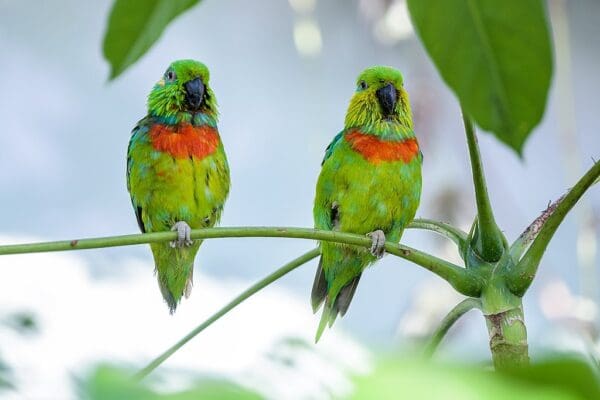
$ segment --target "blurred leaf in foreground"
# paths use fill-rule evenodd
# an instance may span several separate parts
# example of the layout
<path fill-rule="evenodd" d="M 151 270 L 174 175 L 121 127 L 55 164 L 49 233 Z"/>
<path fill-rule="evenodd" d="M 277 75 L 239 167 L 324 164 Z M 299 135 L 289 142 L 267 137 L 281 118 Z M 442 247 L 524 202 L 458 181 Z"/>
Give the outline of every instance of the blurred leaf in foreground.
<path fill-rule="evenodd" d="M 0 360 L 0 393 L 4 390 L 10 389 L 14 389 L 14 386 L 12 382 L 11 370 L 9 366 L 1 359 Z"/>
<path fill-rule="evenodd" d="M 5 317 L 3 321 L 2 321 L 4 325 L 12 329 L 18 333 L 23 335 L 28 334 L 34 334 L 39 332 L 39 327 L 36 319 L 34 314 L 30 312 L 22 311 L 24 312 L 16 312 Z"/>
<path fill-rule="evenodd" d="M 562 389 L 566 389 L 570 392 L 577 394 L 582 398 L 587 399 L 600 399 L 600 386 L 598 372 L 592 369 L 589 365 L 582 361 L 574 358 L 557 358 L 555 359 L 549 359 L 542 363 L 534 364 L 528 368 L 503 371 L 506 375 L 518 381 L 540 385 L 550 388 Z"/>
<path fill-rule="evenodd" d="M 232 400 L 261 400 L 261 396 L 232 382 L 213 380 L 200 381 L 194 388 L 175 393 L 167 393 L 154 391 L 147 386 L 132 379 L 132 372 L 104 366 L 96 369 L 92 375 L 82 386 L 80 392 L 80 398 L 87 400 L 103 400 L 107 399 L 116 400 L 186 400 L 209 399 Z"/>
<path fill-rule="evenodd" d="M 591 365 L 580 359 L 564 357 L 555 357 L 528 367 L 499 372 L 485 370 L 480 366 L 435 364 L 428 362 L 398 358 L 380 363 L 371 374 L 355 378 L 355 391 L 349 398 L 355 400 L 419 399 L 438 400 L 456 399 L 517 400 L 575 400 L 600 399 L 600 384 L 597 372 Z M 263 398 L 258 394 L 229 381 L 206 380 L 200 381 L 191 389 L 175 393 L 158 392 L 151 389 L 147 382 L 139 383 L 132 378 L 133 372 L 105 366 L 96 369 L 89 379 L 81 385 L 80 398 L 87 400 L 109 399 L 114 400 L 182 400 L 205 399 L 236 400 L 258 400 Z"/>
<path fill-rule="evenodd" d="M 590 366 L 581 360 L 564 358 L 558 358 L 523 368 L 501 373 L 486 371 L 479 367 L 438 365 L 423 362 L 391 361 L 382 363 L 371 375 L 357 379 L 357 389 L 352 398 L 356 400 L 376 399 L 380 400 L 406 398 L 435 399 L 538 400 L 569 400 L 600 399 L 600 389 L 598 378 Z"/>

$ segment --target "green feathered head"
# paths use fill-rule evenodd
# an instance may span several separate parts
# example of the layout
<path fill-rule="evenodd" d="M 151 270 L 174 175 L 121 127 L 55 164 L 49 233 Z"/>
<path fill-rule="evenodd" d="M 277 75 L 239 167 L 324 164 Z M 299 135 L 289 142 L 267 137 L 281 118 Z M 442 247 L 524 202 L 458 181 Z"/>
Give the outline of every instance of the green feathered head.
<path fill-rule="evenodd" d="M 366 69 L 359 76 L 357 80 L 357 89 L 350 102 L 347 112 L 345 122 L 346 128 L 362 128 L 372 134 L 384 134 L 389 131 L 406 130 L 412 130 L 412 119 L 408 95 L 403 86 L 403 79 L 401 73 L 395 68 L 383 66 L 375 66 Z"/>
<path fill-rule="evenodd" d="M 174 123 L 182 122 L 189 122 L 198 114 L 216 122 L 218 115 L 216 98 L 209 84 L 210 73 L 208 69 L 204 64 L 194 60 L 179 60 L 172 63 L 167 69 L 163 76 L 153 88 L 148 97 L 148 112 L 152 115 L 169 119 Z"/>

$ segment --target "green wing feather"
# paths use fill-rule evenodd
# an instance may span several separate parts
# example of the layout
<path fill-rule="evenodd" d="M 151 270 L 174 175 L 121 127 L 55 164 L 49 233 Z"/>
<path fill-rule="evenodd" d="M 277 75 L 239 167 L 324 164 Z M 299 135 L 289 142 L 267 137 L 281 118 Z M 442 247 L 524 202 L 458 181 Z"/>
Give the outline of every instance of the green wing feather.
<path fill-rule="evenodd" d="M 130 175 L 133 164 L 132 155 L 132 151 L 138 138 L 138 136 L 143 135 L 147 132 L 149 123 L 148 116 L 138 122 L 132 131 L 131 139 L 130 139 L 127 150 L 127 165 L 126 172 L 127 190 L 131 193 Z M 132 204 L 135 214 L 138 225 L 142 233 L 146 233 L 142 217 L 143 209 L 136 201 L 134 196 L 131 194 L 131 200 Z"/>

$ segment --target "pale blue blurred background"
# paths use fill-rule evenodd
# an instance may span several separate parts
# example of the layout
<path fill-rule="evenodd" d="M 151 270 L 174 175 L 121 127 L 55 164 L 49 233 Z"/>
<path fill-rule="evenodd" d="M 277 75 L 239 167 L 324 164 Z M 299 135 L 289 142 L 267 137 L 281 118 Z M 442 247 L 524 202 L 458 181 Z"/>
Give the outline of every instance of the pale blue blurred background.
<path fill-rule="evenodd" d="M 457 101 L 441 80 L 407 22 L 402 0 L 289 0 L 206 0 L 174 22 L 145 57 L 113 82 L 107 82 L 109 67 L 102 57 L 101 43 L 111 1 L 86 2 L 63 0 L 53 2 L 0 0 L 0 234 L 6 237 L 33 236 L 49 240 L 122 234 L 138 232 L 125 184 L 125 154 L 131 128 L 144 116 L 146 95 L 173 59 L 195 58 L 208 64 L 221 115 L 219 126 L 232 168 L 232 187 L 221 226 L 266 225 L 311 227 L 314 187 L 325 147 L 339 130 L 359 71 L 372 64 L 387 64 L 401 69 L 412 101 L 416 128 L 424 156 L 424 190 L 418 216 L 447 220 L 467 229 L 475 213 L 466 148 Z M 592 0 L 548 1 L 556 44 L 556 68 L 545 118 L 528 140 L 522 160 L 486 133 L 479 136 L 490 193 L 501 228 L 512 241 L 550 201 L 559 197 L 600 155 L 598 112 L 600 45 L 600 2 Z M 579 335 L 596 335 L 599 260 L 596 254 L 600 189 L 592 189 L 555 235 L 525 305 L 532 352 L 542 351 L 556 330 L 574 326 Z M 396 348 L 431 327 L 418 316 L 434 311 L 433 323 L 457 301 L 437 278 L 407 262 L 388 256 L 364 275 L 348 315 L 335 325 L 367 346 L 378 349 Z M 195 266 L 212 278 L 256 280 L 314 245 L 307 241 L 286 239 L 227 239 L 207 241 L 203 246 Z M 114 279 L 127 272 L 112 266 L 132 257 L 147 264 L 147 270 L 135 270 L 141 274 L 152 274 L 152 260 L 147 246 L 138 246 L 82 252 L 98 282 Z M 476 358 L 487 358 L 487 334 L 481 317 L 473 313 L 459 327 L 444 350 L 449 354 L 469 354 Z M 277 284 L 298 297 L 308 299 L 316 265 L 313 261 Z M 445 256 L 454 256 L 444 242 L 428 233 L 407 232 L 404 243 Z M 555 303 L 565 308 L 563 314 L 554 315 Z M 164 315 L 166 306 L 152 311 Z"/>

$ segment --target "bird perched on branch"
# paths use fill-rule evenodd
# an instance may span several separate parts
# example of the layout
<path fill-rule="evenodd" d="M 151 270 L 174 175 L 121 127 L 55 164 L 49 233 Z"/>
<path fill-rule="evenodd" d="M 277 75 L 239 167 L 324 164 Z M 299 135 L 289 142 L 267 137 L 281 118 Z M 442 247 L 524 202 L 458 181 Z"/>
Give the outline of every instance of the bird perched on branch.
<path fill-rule="evenodd" d="M 172 314 L 183 297 L 188 297 L 191 291 L 194 259 L 201 244 L 200 240 L 192 240 L 190 236 L 191 229 L 211 227 L 219 221 L 230 186 L 229 167 L 217 127 L 218 114 L 216 98 L 209 85 L 209 72 L 205 64 L 192 60 L 180 60 L 172 63 L 150 93 L 147 101 L 148 113 L 133 130 L 127 153 L 127 183 L 138 224 L 142 232 L 177 231 L 177 240 L 170 243 L 151 243 L 160 290 Z"/>
<path fill-rule="evenodd" d="M 376 66 L 364 70 L 358 78 L 356 91 L 351 100 L 346 115 L 344 128 L 327 147 L 316 189 L 314 212 L 315 228 L 368 235 L 372 240 L 370 251 L 359 247 L 328 242 L 321 242 L 322 253 L 312 289 L 311 302 L 315 313 L 324 302 L 323 312 L 316 336 L 317 342 L 327 325 L 331 326 L 339 313 L 342 317 L 348 309 L 364 269 L 384 255 L 385 240 L 398 243 L 405 228 L 414 217 L 420 201 L 422 155 L 414 132 L 408 95 L 403 86 L 403 78 L 399 71 L 390 67 Z"/>

